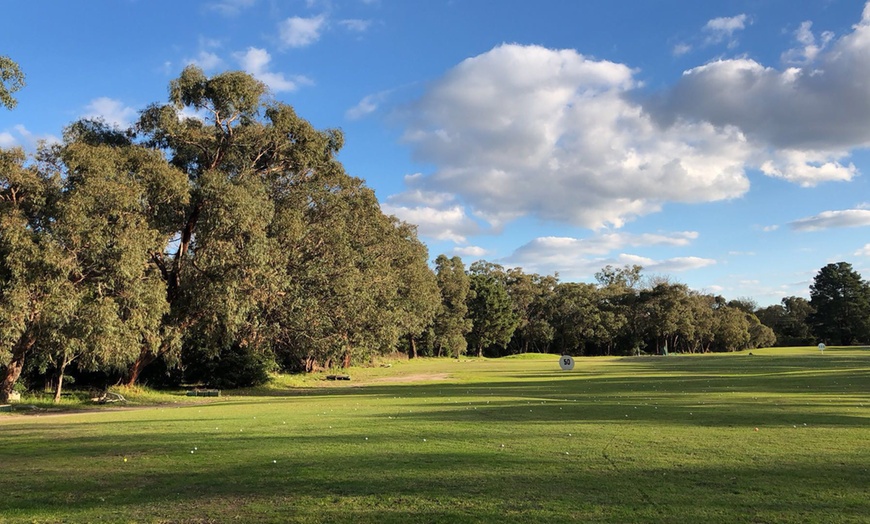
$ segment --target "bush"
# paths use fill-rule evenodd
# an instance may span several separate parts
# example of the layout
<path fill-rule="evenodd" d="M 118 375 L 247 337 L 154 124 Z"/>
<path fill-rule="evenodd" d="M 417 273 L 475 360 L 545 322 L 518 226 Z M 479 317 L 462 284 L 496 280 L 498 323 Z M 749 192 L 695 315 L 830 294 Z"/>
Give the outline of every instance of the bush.
<path fill-rule="evenodd" d="M 271 354 L 257 351 L 250 351 L 236 344 L 221 351 L 216 357 L 208 358 L 202 358 L 201 354 L 187 362 L 185 368 L 185 381 L 192 384 L 199 384 L 218 389 L 233 389 L 257 386 L 264 384 L 269 381 L 269 373 L 275 369 L 275 361 Z"/>

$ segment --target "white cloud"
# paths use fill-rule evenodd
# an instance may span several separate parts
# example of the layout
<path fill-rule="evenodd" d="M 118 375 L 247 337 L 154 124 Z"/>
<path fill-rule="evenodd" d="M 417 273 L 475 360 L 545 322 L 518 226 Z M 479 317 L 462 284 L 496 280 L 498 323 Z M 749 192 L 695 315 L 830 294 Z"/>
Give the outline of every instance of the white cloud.
<path fill-rule="evenodd" d="M 746 14 L 742 14 L 732 17 L 722 17 L 709 20 L 706 24 L 703 29 L 707 35 L 706 44 L 714 44 L 727 41 L 729 47 L 734 47 L 737 43 L 734 35 L 736 32 L 744 29 L 747 22 L 752 23 Z"/>
<path fill-rule="evenodd" d="M 854 254 L 856 256 L 870 256 L 870 244 L 865 244 L 861 249 L 857 250 Z"/>
<path fill-rule="evenodd" d="M 834 228 L 853 227 L 870 226 L 870 210 L 862 209 L 848 209 L 850 210 L 829 211 L 825 211 L 814 216 L 800 219 L 790 223 L 791 228 L 798 231 L 816 231 Z"/>
<path fill-rule="evenodd" d="M 247 51 L 243 53 L 235 53 L 234 55 L 244 69 L 266 85 L 274 92 L 293 91 L 297 90 L 300 86 L 312 84 L 311 80 L 301 75 L 296 75 L 289 78 L 282 73 L 277 73 L 268 71 L 271 56 L 266 50 L 253 47 L 249 47 Z"/>
<path fill-rule="evenodd" d="M 568 279 L 581 279 L 589 277 L 606 265 L 621 266 L 639 264 L 649 271 L 664 272 L 679 272 L 708 266 L 716 263 L 713 259 L 694 257 L 681 257 L 659 260 L 628 253 L 613 254 L 629 247 L 670 246 L 687 246 L 698 236 L 695 232 L 686 231 L 667 234 L 637 234 L 617 233 L 598 235 L 583 239 L 564 237 L 543 237 L 537 238 L 522 246 L 505 260 L 508 265 L 519 266 L 532 272 L 543 274 L 551 274 L 555 272 Z"/>
<path fill-rule="evenodd" d="M 457 247 L 453 249 L 453 253 L 462 257 L 468 257 L 477 259 L 481 259 L 488 254 L 487 250 L 481 247 L 477 246 L 465 246 L 461 247 Z"/>
<path fill-rule="evenodd" d="M 134 108 L 124 105 L 121 101 L 107 97 L 100 97 L 91 101 L 85 108 L 85 113 L 81 116 L 84 118 L 101 119 L 107 123 L 122 129 L 130 127 L 138 113 Z"/>
<path fill-rule="evenodd" d="M 217 69 L 223 65 L 223 61 L 219 56 L 214 53 L 202 50 L 199 53 L 196 58 L 191 58 L 186 60 L 186 63 L 195 65 L 206 71 Z"/>
<path fill-rule="evenodd" d="M 346 118 L 353 120 L 359 119 L 377 110 L 378 104 L 373 95 L 369 95 L 360 100 L 360 102 L 355 106 L 347 110 L 345 114 Z"/>
<path fill-rule="evenodd" d="M 811 187 L 823 182 L 834 181 L 849 181 L 858 174 L 857 168 L 851 163 L 844 165 L 838 161 L 847 154 L 839 151 L 823 152 L 803 150 L 784 149 L 770 153 L 772 158 L 762 163 L 759 170 L 769 176 L 785 179 L 806 187 Z"/>
<path fill-rule="evenodd" d="M 680 122 L 685 120 L 709 122 L 717 126 L 736 126 L 755 144 L 763 156 L 773 157 L 757 161 L 758 166 L 769 160 L 768 172 L 806 185 L 814 180 L 849 179 L 856 172 L 840 160 L 852 149 L 870 146 L 870 99 L 867 88 L 870 80 L 870 6 L 850 32 L 834 40 L 832 35 L 823 36 L 824 48 L 803 52 L 807 59 L 812 54 L 813 62 L 797 67 L 790 67 L 780 70 L 765 66 L 749 58 L 718 60 L 686 71 L 675 87 L 665 92 L 660 100 L 650 101 L 646 107 L 655 113 L 661 123 Z M 808 156 L 806 162 L 796 158 L 797 152 Z M 804 41 L 809 42 L 809 35 L 802 35 Z"/>
<path fill-rule="evenodd" d="M 684 55 L 688 53 L 692 50 L 692 45 L 685 43 L 677 43 L 672 49 L 672 54 L 675 56 L 680 56 Z"/>
<path fill-rule="evenodd" d="M 321 31 L 326 21 L 325 15 L 319 15 L 317 16 L 308 18 L 298 17 L 291 17 L 282 22 L 279 27 L 281 41 L 287 46 L 295 48 L 305 47 L 314 43 L 320 38 Z"/>
<path fill-rule="evenodd" d="M 18 145 L 18 143 L 14 136 L 10 133 L 5 131 L 0 133 L 0 148 L 9 148 L 14 147 Z"/>
<path fill-rule="evenodd" d="M 429 192 L 418 189 L 414 189 L 400 194 L 390 196 L 381 206 L 382 211 L 389 215 L 394 215 L 406 222 L 417 225 L 419 235 L 439 240 L 450 241 L 461 244 L 466 242 L 467 237 L 480 233 L 480 226 L 470 217 L 466 213 L 463 207 L 456 202 L 454 196 L 446 193 Z M 406 182 L 412 185 L 421 175 L 417 174 L 405 176 Z"/>
<path fill-rule="evenodd" d="M 381 104 L 385 101 L 392 91 L 393 90 L 387 90 L 365 96 L 357 105 L 349 109 L 345 113 L 345 117 L 351 120 L 356 120 L 364 117 L 378 110 Z"/>
<path fill-rule="evenodd" d="M 0 148 L 22 147 L 29 150 L 35 150 L 40 143 L 44 142 L 49 144 L 60 143 L 60 139 L 53 135 L 48 134 L 44 135 L 35 134 L 28 130 L 23 124 L 14 125 L 11 130 L 0 131 Z"/>
<path fill-rule="evenodd" d="M 732 127 L 715 127 L 704 122 L 677 124 L 662 130 L 627 93 L 638 86 L 629 67 L 612 62 L 592 60 L 572 50 L 555 51 L 535 46 L 504 45 L 459 64 L 438 81 L 408 111 L 405 140 L 412 145 L 417 159 L 437 165 L 436 172 L 418 181 L 425 190 L 460 194 L 476 214 L 497 225 L 526 214 L 598 229 L 608 224 L 618 227 L 632 218 L 659 210 L 665 202 L 703 202 L 739 197 L 750 187 L 743 168 L 751 152 L 739 130 Z"/>
<path fill-rule="evenodd" d="M 796 64 L 805 64 L 813 61 L 818 55 L 832 40 L 834 36 L 833 32 L 827 31 L 822 33 L 818 42 L 811 29 L 812 25 L 812 21 L 804 21 L 795 33 L 795 40 L 801 45 L 782 54 L 782 62 Z"/>

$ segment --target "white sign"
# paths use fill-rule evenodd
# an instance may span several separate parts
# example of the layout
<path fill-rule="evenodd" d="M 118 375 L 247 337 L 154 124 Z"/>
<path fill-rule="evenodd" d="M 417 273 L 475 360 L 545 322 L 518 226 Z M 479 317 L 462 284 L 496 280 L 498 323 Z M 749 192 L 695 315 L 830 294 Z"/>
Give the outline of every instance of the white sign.
<path fill-rule="evenodd" d="M 824 343 L 820 343 L 818 346 L 818 347 L 820 351 L 824 351 L 824 350 L 826 347 Z"/>
<path fill-rule="evenodd" d="M 560 357 L 560 366 L 562 370 L 571 371 L 574 367 L 574 359 L 570 356 L 564 355 Z"/>

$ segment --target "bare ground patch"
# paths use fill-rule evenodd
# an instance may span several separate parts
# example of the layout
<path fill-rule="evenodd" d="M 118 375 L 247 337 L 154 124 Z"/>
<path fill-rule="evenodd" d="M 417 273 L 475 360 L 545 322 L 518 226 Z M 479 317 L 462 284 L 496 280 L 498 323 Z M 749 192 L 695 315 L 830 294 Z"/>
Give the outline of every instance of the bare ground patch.
<path fill-rule="evenodd" d="M 410 382 L 433 381 L 447 380 L 450 376 L 449 373 L 431 373 L 427 374 L 417 374 L 397 376 L 379 378 L 370 380 L 369 383 L 397 383 Z"/>

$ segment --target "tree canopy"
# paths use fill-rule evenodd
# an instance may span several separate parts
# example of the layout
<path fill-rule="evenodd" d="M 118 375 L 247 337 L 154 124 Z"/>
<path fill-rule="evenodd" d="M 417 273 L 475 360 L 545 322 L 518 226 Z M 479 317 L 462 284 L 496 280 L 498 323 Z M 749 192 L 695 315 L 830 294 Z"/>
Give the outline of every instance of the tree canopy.
<path fill-rule="evenodd" d="M 11 95 L 19 90 L 25 85 L 25 76 L 17 63 L 7 56 L 0 56 L 0 105 L 10 110 L 16 107 L 18 101 Z"/>

